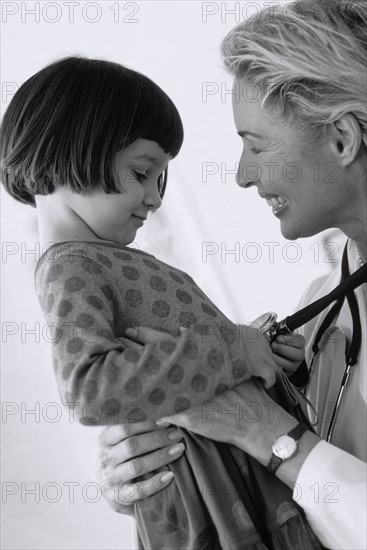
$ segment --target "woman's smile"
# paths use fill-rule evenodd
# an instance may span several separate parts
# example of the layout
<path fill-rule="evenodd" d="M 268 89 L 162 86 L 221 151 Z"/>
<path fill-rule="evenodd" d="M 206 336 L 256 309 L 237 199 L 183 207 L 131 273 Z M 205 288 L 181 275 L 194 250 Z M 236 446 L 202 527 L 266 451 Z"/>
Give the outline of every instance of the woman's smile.
<path fill-rule="evenodd" d="M 259 196 L 263 199 L 266 200 L 267 204 L 272 208 L 273 213 L 277 216 L 285 210 L 288 206 L 287 200 L 283 198 L 284 197 L 259 192 Z"/>

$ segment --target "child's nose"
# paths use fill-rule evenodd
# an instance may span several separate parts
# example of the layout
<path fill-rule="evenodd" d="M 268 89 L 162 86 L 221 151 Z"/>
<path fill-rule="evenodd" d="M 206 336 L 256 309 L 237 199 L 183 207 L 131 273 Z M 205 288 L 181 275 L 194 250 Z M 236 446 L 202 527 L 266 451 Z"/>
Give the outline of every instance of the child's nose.
<path fill-rule="evenodd" d="M 161 206 L 162 202 L 162 200 L 159 192 L 158 185 L 157 181 L 151 181 L 147 187 L 145 198 L 144 202 L 149 209 L 156 210 Z"/>

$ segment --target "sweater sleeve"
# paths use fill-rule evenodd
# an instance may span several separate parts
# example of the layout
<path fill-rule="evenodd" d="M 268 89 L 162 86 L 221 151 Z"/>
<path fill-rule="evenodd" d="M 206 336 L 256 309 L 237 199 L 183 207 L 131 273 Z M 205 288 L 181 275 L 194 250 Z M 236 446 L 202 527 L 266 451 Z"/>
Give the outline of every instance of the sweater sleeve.
<path fill-rule="evenodd" d="M 157 419 L 163 416 L 176 413 L 209 400 L 215 395 L 251 377 L 250 369 L 246 365 L 246 346 L 244 341 L 235 337 L 237 326 L 231 323 L 224 328 L 198 323 L 187 329 L 178 337 L 167 336 L 160 344 L 148 344 L 140 349 L 123 334 L 124 304 L 119 287 L 109 272 L 91 259 L 75 256 L 72 260 L 45 268 L 39 278 L 38 283 L 42 297 L 41 304 L 50 328 L 54 331 L 53 344 L 53 358 L 58 386 L 63 402 L 74 410 L 75 417 L 84 424 L 101 425 Z"/>

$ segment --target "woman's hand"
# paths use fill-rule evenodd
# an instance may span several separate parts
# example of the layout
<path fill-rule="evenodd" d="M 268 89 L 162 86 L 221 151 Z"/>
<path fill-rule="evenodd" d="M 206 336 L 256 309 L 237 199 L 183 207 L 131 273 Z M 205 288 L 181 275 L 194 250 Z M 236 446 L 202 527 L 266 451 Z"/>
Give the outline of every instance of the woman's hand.
<path fill-rule="evenodd" d="M 272 453 L 272 447 L 274 439 L 289 432 L 296 427 L 298 421 L 290 415 L 267 395 L 262 386 L 257 380 L 252 379 L 237 386 L 232 390 L 227 390 L 210 401 L 202 405 L 168 417 L 163 417 L 165 421 L 176 425 L 213 440 L 234 445 L 254 458 L 264 466 L 268 466 Z M 292 489 L 303 463 L 313 448 L 320 440 L 316 434 L 308 431 L 300 439 L 296 455 L 285 461 L 276 471 L 276 475 Z"/>
<path fill-rule="evenodd" d="M 117 512 L 133 516 L 134 512 L 134 502 L 152 495 L 163 489 L 172 481 L 174 474 L 166 466 L 181 456 L 185 449 L 184 444 L 179 442 L 183 437 L 174 427 L 164 422 L 162 426 L 158 426 L 152 421 L 143 421 L 145 422 L 109 426 L 104 429 L 99 439 L 100 451 L 97 467 L 103 495 L 111 507 Z M 145 475 L 145 480 L 139 478 Z"/>
<path fill-rule="evenodd" d="M 274 438 L 289 431 L 296 426 L 297 421 L 289 415 L 267 395 L 262 385 L 254 378 L 237 386 L 233 389 L 225 391 L 208 402 L 175 415 L 164 417 L 164 421 L 171 423 L 213 440 L 231 444 L 236 446 L 256 459 L 265 466 L 270 461 L 272 445 Z"/>

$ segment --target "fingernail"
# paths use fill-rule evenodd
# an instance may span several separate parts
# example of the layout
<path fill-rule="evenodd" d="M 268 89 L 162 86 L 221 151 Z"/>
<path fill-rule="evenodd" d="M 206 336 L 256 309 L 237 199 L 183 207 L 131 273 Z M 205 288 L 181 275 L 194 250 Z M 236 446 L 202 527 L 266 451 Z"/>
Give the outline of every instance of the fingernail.
<path fill-rule="evenodd" d="M 182 435 L 178 430 L 172 430 L 168 435 L 168 439 L 173 440 L 182 439 L 183 436 Z"/>
<path fill-rule="evenodd" d="M 183 451 L 185 448 L 184 444 L 182 443 L 180 443 L 173 446 L 169 449 L 168 454 L 171 455 L 177 454 L 183 452 Z"/>
<path fill-rule="evenodd" d="M 187 328 L 185 327 L 180 326 L 180 330 L 182 334 L 186 329 L 187 331 Z"/>
<path fill-rule="evenodd" d="M 125 333 L 126 335 L 134 337 L 138 335 L 138 330 L 136 328 L 130 327 L 125 330 Z"/>
<path fill-rule="evenodd" d="M 165 473 L 161 476 L 160 481 L 163 483 L 165 483 L 170 480 L 174 477 L 174 473 L 170 471 Z"/>
<path fill-rule="evenodd" d="M 169 423 L 162 420 L 156 420 L 155 423 L 157 426 L 162 427 L 168 427 L 170 424 Z"/>

